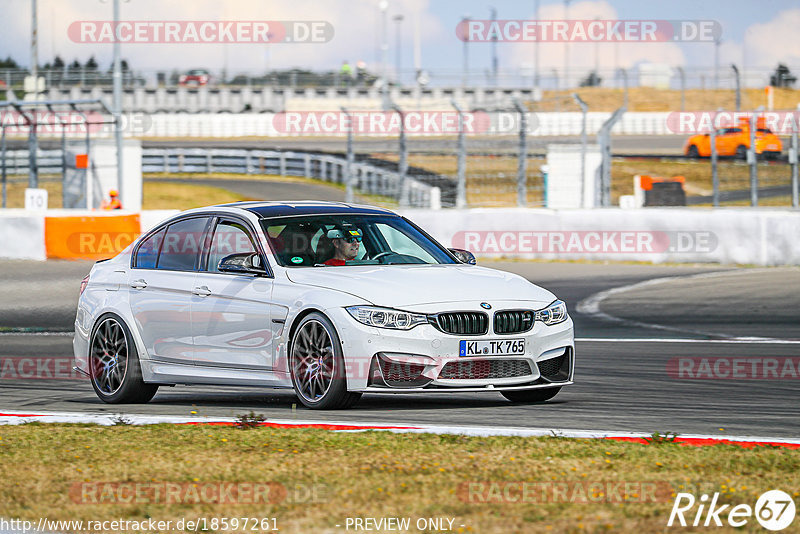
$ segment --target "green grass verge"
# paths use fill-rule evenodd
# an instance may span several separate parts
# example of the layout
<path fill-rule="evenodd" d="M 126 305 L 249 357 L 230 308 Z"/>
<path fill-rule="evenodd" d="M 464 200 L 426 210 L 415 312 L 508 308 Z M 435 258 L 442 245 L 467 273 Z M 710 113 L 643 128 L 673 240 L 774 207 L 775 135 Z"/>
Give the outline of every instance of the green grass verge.
<path fill-rule="evenodd" d="M 674 491 L 719 492 L 721 503 L 754 505 L 759 494 L 777 488 L 800 496 L 800 451 L 774 448 L 743 449 L 735 446 L 681 447 L 664 438 L 649 445 L 597 440 L 582 440 L 561 438 L 477 437 L 376 432 L 336 433 L 323 430 L 160 425 L 99 427 L 93 425 L 29 424 L 0 428 L 0 512 L 0 517 L 36 520 L 40 518 L 85 520 L 132 519 L 178 520 L 205 517 L 275 517 L 281 532 L 343 532 L 347 517 L 408 517 L 412 518 L 445 517 L 453 519 L 455 532 L 651 532 L 665 530 Z M 96 490 L 98 483 L 181 484 L 183 488 L 213 484 L 246 482 L 269 483 L 285 490 L 278 502 L 221 504 L 199 502 L 184 492 L 177 503 L 150 502 L 152 494 L 129 503 L 112 502 L 120 495 Z M 566 484 L 572 489 L 559 497 L 512 502 L 487 491 L 470 492 L 469 482 L 487 481 L 502 489 L 508 483 Z M 613 495 L 582 490 L 591 484 L 653 483 L 670 488 L 653 502 L 634 486 Z M 105 494 L 105 502 L 92 502 Z"/>

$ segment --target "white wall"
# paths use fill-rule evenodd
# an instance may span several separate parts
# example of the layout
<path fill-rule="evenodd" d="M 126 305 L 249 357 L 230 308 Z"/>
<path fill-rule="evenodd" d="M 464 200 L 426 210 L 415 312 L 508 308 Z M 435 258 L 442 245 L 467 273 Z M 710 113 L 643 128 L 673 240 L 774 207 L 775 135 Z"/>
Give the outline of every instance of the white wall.
<path fill-rule="evenodd" d="M 587 144 L 583 182 L 581 178 L 581 144 L 549 144 L 547 148 L 547 160 L 546 207 L 556 209 L 592 208 L 595 204 L 597 173 L 602 159 L 599 145 L 593 144 Z M 583 188 L 583 196 L 580 195 Z"/>
<path fill-rule="evenodd" d="M 42 260 L 46 259 L 46 254 L 44 236 L 44 212 L 32 212 L 21 209 L 6 209 L 0 211 L 0 258 L 7 259 L 27 259 Z"/>
<path fill-rule="evenodd" d="M 778 265 L 800 265 L 800 248 L 797 244 L 800 233 L 800 211 L 742 208 L 713 209 L 692 208 L 649 208 L 626 210 L 616 208 L 588 210 L 484 209 L 428 211 L 422 210 L 407 210 L 403 213 L 447 246 L 470 249 L 479 257 L 492 257 L 596 260 L 692 263 L 750 264 L 767 266 Z"/>
<path fill-rule="evenodd" d="M 488 209 L 456 210 L 402 210 L 404 214 L 447 246 L 471 249 L 479 259 L 492 257 L 596 260 L 691 263 L 747 264 L 767 266 L 778 265 L 800 265 L 800 248 L 796 245 L 800 232 L 800 211 L 741 208 L 706 209 L 668 208 L 569 210 L 528 209 L 524 208 Z M 2 210 L 0 216 L 0 258 L 31 259 L 45 260 L 45 246 L 44 213 L 19 210 Z M 141 212 L 141 227 L 144 232 L 177 210 Z M 47 215 L 81 215 L 75 210 L 54 210 Z M 85 212 L 96 216 L 102 212 Z"/>
<path fill-rule="evenodd" d="M 104 199 L 108 200 L 108 192 L 113 189 L 118 189 L 116 149 L 115 141 L 108 139 L 93 139 L 91 144 L 89 178 L 92 182 L 90 187 L 91 195 L 87 194 L 87 198 L 93 198 L 92 207 L 99 208 Z M 140 141 L 133 139 L 125 139 L 123 143 L 123 186 L 120 198 L 124 208 L 131 211 L 140 211 L 142 207 L 142 150 Z"/>

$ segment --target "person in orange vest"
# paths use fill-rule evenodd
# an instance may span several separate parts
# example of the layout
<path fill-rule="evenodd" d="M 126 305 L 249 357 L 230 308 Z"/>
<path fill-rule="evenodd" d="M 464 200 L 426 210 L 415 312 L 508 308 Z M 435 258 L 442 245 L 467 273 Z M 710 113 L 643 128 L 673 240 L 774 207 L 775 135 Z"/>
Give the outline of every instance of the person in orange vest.
<path fill-rule="evenodd" d="M 108 202 L 104 201 L 101 207 L 104 210 L 109 210 L 122 209 L 122 205 L 119 199 L 119 194 L 117 190 L 110 190 L 109 193 L 110 199 Z"/>

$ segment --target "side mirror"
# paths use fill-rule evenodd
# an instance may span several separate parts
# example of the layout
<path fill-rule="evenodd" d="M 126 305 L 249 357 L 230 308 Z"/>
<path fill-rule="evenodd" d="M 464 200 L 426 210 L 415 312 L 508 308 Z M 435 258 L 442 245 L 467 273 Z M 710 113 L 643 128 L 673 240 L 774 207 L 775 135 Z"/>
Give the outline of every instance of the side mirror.
<path fill-rule="evenodd" d="M 448 249 L 459 262 L 464 264 L 475 265 L 476 263 L 476 259 L 474 255 L 470 251 L 461 249 L 451 248 Z"/>
<path fill-rule="evenodd" d="M 260 255 L 256 253 L 240 253 L 230 255 L 223 258 L 218 265 L 218 270 L 222 272 L 240 274 L 266 274 L 266 270 L 263 265 Z"/>

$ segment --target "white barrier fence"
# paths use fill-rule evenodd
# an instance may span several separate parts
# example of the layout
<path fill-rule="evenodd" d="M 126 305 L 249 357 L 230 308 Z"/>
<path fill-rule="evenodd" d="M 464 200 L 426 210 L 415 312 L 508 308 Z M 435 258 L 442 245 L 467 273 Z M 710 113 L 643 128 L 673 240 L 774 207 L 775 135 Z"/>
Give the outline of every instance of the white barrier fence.
<path fill-rule="evenodd" d="M 474 252 L 478 258 L 574 259 L 651 262 L 743 264 L 766 266 L 785 265 L 800 265 L 800 248 L 795 245 L 800 231 L 800 211 L 731 208 L 712 210 L 673 208 L 649 208 L 638 210 L 607 209 L 595 210 L 498 209 L 440 210 L 404 210 L 404 214 L 448 247 L 465 248 Z M 45 217 L 95 215 L 99 212 L 78 212 L 74 210 L 58 210 L 37 213 L 20 210 L 0 211 L 0 258 L 45 260 L 48 255 L 45 243 Z M 141 212 L 141 232 L 148 229 L 175 211 Z M 86 231 L 102 231 L 102 228 L 91 228 Z"/>

